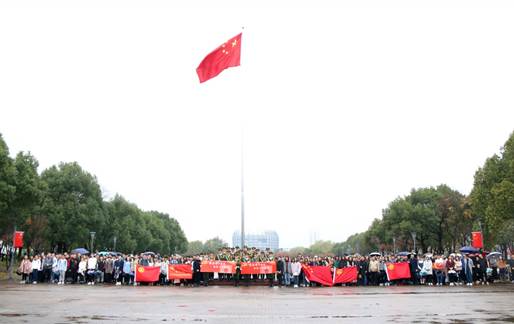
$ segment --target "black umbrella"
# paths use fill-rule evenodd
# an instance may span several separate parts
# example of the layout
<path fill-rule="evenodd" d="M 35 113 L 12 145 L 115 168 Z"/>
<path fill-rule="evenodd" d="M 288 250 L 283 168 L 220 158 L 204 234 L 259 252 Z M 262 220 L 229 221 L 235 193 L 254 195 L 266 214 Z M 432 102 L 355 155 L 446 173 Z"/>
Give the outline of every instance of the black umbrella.
<path fill-rule="evenodd" d="M 460 252 L 465 253 L 478 253 L 479 251 L 479 250 L 473 247 L 469 246 L 465 246 L 460 249 Z"/>
<path fill-rule="evenodd" d="M 71 253 L 85 255 L 85 254 L 89 254 L 89 251 L 84 248 L 77 248 L 73 250 L 72 249 Z"/>

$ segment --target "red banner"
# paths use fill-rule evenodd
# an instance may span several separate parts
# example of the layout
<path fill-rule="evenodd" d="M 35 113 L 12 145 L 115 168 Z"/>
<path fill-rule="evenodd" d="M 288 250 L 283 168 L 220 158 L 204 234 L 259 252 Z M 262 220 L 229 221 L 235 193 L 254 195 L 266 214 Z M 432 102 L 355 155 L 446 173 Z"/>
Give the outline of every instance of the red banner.
<path fill-rule="evenodd" d="M 479 249 L 483 248 L 483 241 L 482 232 L 472 232 L 472 247 Z"/>
<path fill-rule="evenodd" d="M 178 279 L 192 279 L 192 265 L 190 264 L 169 264 L 168 267 L 168 278 L 169 280 Z"/>
<path fill-rule="evenodd" d="M 401 262 L 397 263 L 386 263 L 386 273 L 389 281 L 391 280 L 404 279 L 408 279 L 411 277 L 409 263 L 407 262 Z"/>
<path fill-rule="evenodd" d="M 351 283 L 357 281 L 358 275 L 357 267 L 355 266 L 351 266 L 353 267 L 348 267 L 337 269 L 335 269 L 334 278 L 334 284 L 343 283 Z"/>
<path fill-rule="evenodd" d="M 276 263 L 271 261 L 269 262 L 242 262 L 241 265 L 241 274 L 268 274 L 275 273 L 276 271 Z"/>
<path fill-rule="evenodd" d="M 332 279 L 333 281 L 332 275 L 332 271 L 331 273 L 330 267 L 324 266 L 311 266 L 303 264 L 302 267 L 305 275 L 308 280 L 312 282 L 316 282 L 321 284 L 325 286 L 333 286 Z"/>
<path fill-rule="evenodd" d="M 135 277 L 135 281 L 138 282 L 155 282 L 159 280 L 160 271 L 160 267 L 158 266 L 140 266 L 138 265 L 136 269 Z"/>
<path fill-rule="evenodd" d="M 226 273 L 231 274 L 236 272 L 236 264 L 235 262 L 225 261 L 207 261 L 207 260 L 201 262 L 201 266 L 200 268 L 201 272 L 209 272 Z"/>
<path fill-rule="evenodd" d="M 16 231 L 14 235 L 13 242 L 14 249 L 15 248 L 22 248 L 23 246 L 23 240 L 24 232 L 22 231 Z"/>

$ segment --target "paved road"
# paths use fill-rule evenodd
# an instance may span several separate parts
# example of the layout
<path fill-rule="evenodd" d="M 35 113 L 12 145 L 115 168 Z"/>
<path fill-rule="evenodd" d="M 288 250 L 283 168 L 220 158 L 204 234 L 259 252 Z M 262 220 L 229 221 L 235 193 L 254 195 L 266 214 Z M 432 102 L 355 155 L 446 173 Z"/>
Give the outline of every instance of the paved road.
<path fill-rule="evenodd" d="M 71 286 L 41 285 L 12 285 L 0 284 L 0 323 L 126 323 L 130 322 L 159 323 L 167 322 L 178 323 L 304 323 L 358 323 L 362 322 L 377 323 L 387 322 L 404 323 L 441 323 L 514 322 L 514 284 L 508 284 L 480 287 L 374 287 L 292 288 L 244 287 L 204 287 L 196 288 L 174 287 Z"/>

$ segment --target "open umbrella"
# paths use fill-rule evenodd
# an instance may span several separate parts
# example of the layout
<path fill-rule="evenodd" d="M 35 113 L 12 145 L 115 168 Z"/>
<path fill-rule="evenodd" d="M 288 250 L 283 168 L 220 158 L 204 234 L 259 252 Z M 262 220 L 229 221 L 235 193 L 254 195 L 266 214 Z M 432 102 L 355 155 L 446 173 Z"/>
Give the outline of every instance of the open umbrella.
<path fill-rule="evenodd" d="M 149 251 L 145 252 L 144 251 L 143 255 L 150 255 L 154 256 L 157 255 L 153 252 Z"/>
<path fill-rule="evenodd" d="M 479 251 L 479 250 L 473 247 L 469 246 L 465 246 L 460 249 L 460 252 L 465 253 L 478 253 Z"/>
<path fill-rule="evenodd" d="M 488 254 L 487 257 L 488 258 L 494 257 L 498 257 L 502 255 L 500 252 L 492 252 Z"/>
<path fill-rule="evenodd" d="M 412 253 L 407 251 L 403 251 L 398 253 L 397 252 L 397 256 L 407 256 L 412 254 Z"/>
<path fill-rule="evenodd" d="M 370 256 L 380 256 L 382 255 L 378 252 L 373 252 L 368 255 Z"/>
<path fill-rule="evenodd" d="M 90 252 L 84 248 L 77 248 L 73 250 L 72 249 L 71 253 L 85 255 L 85 254 L 89 254 Z"/>

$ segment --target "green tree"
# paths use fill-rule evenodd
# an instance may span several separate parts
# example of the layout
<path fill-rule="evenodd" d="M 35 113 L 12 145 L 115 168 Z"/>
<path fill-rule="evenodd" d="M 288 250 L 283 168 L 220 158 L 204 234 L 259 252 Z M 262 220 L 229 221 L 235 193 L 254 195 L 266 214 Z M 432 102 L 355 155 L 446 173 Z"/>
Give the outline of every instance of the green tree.
<path fill-rule="evenodd" d="M 513 248 L 514 231 L 510 231 L 514 217 L 514 133 L 512 133 L 501 150 L 499 155 L 496 154 L 487 159 L 483 167 L 479 168 L 475 174 L 473 190 L 470 195 L 471 199 L 471 207 L 483 230 L 486 245 L 491 248 L 496 244 L 500 244 L 504 248 L 509 247 Z"/>
<path fill-rule="evenodd" d="M 12 205 L 16 191 L 15 178 L 16 170 L 12 159 L 9 155 L 9 150 L 7 145 L 3 139 L 2 135 L 0 133 L 0 230 L 1 230 L 0 234 L 12 234 L 16 220 L 15 215 L 12 214 Z"/>
<path fill-rule="evenodd" d="M 203 251 L 203 243 L 200 241 L 198 240 L 194 240 L 196 241 L 190 241 L 188 244 L 187 251 L 184 253 L 188 256 L 192 256 L 201 254 Z"/>
<path fill-rule="evenodd" d="M 228 246 L 228 244 L 218 237 L 216 237 L 206 241 L 203 245 L 203 253 L 207 253 L 207 254 L 211 253 L 215 253 L 221 249 Z"/>
<path fill-rule="evenodd" d="M 61 163 L 58 167 L 54 166 L 42 172 L 42 178 L 48 188 L 45 196 L 43 210 L 48 217 L 48 225 L 51 230 L 48 234 L 48 239 L 51 245 L 61 251 L 81 246 L 90 246 L 90 232 L 92 231 L 100 233 L 104 224 L 104 216 L 103 203 L 100 188 L 95 177 L 85 171 L 76 163 Z M 105 238 L 99 237 L 98 239 L 101 241 Z"/>
<path fill-rule="evenodd" d="M 308 248 L 307 253 L 308 253 L 312 255 L 317 255 L 324 256 L 333 254 L 333 251 L 334 243 L 330 241 L 319 240 L 315 242 Z"/>

